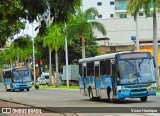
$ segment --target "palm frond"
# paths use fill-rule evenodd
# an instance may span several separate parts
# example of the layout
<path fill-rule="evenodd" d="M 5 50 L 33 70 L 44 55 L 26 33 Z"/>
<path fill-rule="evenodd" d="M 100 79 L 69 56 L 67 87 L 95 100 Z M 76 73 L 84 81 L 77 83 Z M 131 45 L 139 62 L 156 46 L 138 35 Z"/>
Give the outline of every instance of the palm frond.
<path fill-rule="evenodd" d="M 106 35 L 107 34 L 105 28 L 103 24 L 96 21 L 93 21 L 88 23 L 92 23 L 91 24 L 94 29 L 96 29 L 104 35 Z"/>

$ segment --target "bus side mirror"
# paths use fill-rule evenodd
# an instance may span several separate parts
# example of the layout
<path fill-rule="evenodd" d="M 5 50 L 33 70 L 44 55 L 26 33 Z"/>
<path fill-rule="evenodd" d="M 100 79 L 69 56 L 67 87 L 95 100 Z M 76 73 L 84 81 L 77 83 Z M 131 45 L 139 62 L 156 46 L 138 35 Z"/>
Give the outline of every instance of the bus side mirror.
<path fill-rule="evenodd" d="M 111 59 L 111 64 L 115 64 L 115 60 L 113 59 Z"/>

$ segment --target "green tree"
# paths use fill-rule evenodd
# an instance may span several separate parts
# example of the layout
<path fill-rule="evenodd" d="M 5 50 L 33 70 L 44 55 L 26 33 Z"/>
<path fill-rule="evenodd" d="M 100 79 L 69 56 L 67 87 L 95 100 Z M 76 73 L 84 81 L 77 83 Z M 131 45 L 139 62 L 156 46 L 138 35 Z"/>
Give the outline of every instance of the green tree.
<path fill-rule="evenodd" d="M 106 35 L 106 31 L 103 25 L 99 22 L 92 20 L 91 22 L 90 17 L 93 16 L 98 16 L 98 12 L 97 9 L 93 8 L 90 8 L 85 11 L 83 13 L 80 8 L 77 13 L 73 19 L 74 20 L 72 20 L 67 24 L 68 32 L 69 33 L 70 33 L 69 37 L 79 38 L 80 41 L 82 38 L 82 58 L 85 58 L 85 44 L 86 40 L 85 39 L 93 38 L 94 36 L 94 29 L 96 29 L 104 35 Z M 73 35 L 75 36 L 72 36 Z"/>
<path fill-rule="evenodd" d="M 54 22 L 63 22 L 67 20 L 68 20 L 68 14 L 70 15 L 75 13 L 78 6 L 79 7 L 81 3 L 81 0 L 0 0 L 0 26 L 0 39 L 1 37 L 0 43 L 0 47 L 3 47 L 5 44 L 6 40 L 8 37 L 12 37 L 16 34 L 20 32 L 20 29 L 24 29 L 25 25 L 25 21 L 28 20 L 30 23 L 41 18 L 39 17 L 48 9 L 48 5 L 50 7 L 51 15 L 51 17 L 54 17 Z"/>
<path fill-rule="evenodd" d="M 2 59 L 1 64 L 7 64 L 9 61 L 12 67 L 12 63 L 15 63 L 16 60 L 18 60 L 18 64 L 20 60 L 21 62 L 29 58 L 29 56 L 32 52 L 32 43 L 29 36 L 24 37 L 20 36 L 22 37 L 19 37 L 13 41 L 9 47 L 4 50 L 5 51 L 0 52 L 1 54 L 0 60 L 1 58 L 1 61 Z"/>
<path fill-rule="evenodd" d="M 32 53 L 32 40 L 31 42 L 32 38 L 28 35 L 24 36 L 20 36 L 15 39 L 12 43 L 11 46 L 13 46 L 13 49 L 15 49 L 17 53 L 17 57 L 19 63 L 20 60 L 21 62 L 25 60 L 25 62 L 28 58 L 29 60 L 29 57 Z"/>
<path fill-rule="evenodd" d="M 63 47 L 64 43 L 64 37 L 62 31 L 62 30 L 58 24 L 54 24 L 54 25 L 49 27 L 48 34 L 44 37 L 43 44 L 44 47 L 48 46 L 49 50 L 49 71 L 51 76 L 51 54 L 51 53 L 54 49 L 55 50 L 55 54 L 56 62 L 55 60 L 56 64 L 56 78 L 58 81 L 58 72 L 59 74 L 58 69 L 58 53 L 59 49 Z M 51 79 L 51 78 L 50 76 L 50 81 Z"/>
<path fill-rule="evenodd" d="M 157 12 L 160 8 L 160 0 L 129 0 L 127 9 L 128 9 L 129 12 L 134 14 L 134 19 L 136 19 L 137 15 L 138 12 L 142 9 L 143 9 L 146 15 L 147 18 L 148 13 L 151 13 L 152 11 L 153 15 L 153 53 L 157 67 L 156 70 L 156 76 L 160 75 L 158 73 L 158 44 L 157 29 L 157 17 L 156 19 Z M 159 80 L 157 77 L 157 88 L 159 88 Z M 151 10 L 151 7 L 153 7 L 153 10 Z"/>

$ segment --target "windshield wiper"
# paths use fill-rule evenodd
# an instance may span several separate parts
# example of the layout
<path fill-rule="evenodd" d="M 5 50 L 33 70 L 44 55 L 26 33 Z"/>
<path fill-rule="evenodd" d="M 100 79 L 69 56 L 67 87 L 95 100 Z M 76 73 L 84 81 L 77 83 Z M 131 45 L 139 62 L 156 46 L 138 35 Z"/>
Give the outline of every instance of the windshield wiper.
<path fill-rule="evenodd" d="M 125 59 L 125 61 L 131 65 L 131 67 L 132 65 L 134 70 L 135 65 L 131 63 L 128 59 Z"/>
<path fill-rule="evenodd" d="M 140 63 L 138 65 L 140 70 L 141 70 L 140 67 L 140 66 L 144 60 L 143 58 Z"/>
<path fill-rule="evenodd" d="M 138 71 L 137 73 L 133 74 L 134 76 L 141 77 Z"/>

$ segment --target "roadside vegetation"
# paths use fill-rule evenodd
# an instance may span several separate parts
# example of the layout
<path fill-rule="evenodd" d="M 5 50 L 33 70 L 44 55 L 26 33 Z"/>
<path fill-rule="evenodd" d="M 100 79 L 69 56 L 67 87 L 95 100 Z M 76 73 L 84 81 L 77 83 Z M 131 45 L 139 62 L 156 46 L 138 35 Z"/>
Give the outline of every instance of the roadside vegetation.
<path fill-rule="evenodd" d="M 79 89 L 79 86 L 66 86 L 62 85 L 60 86 L 55 86 L 43 85 L 39 85 L 39 88 L 42 89 L 49 89 L 53 88 L 66 89 Z M 34 88 L 34 85 L 32 85 L 32 88 Z"/>

